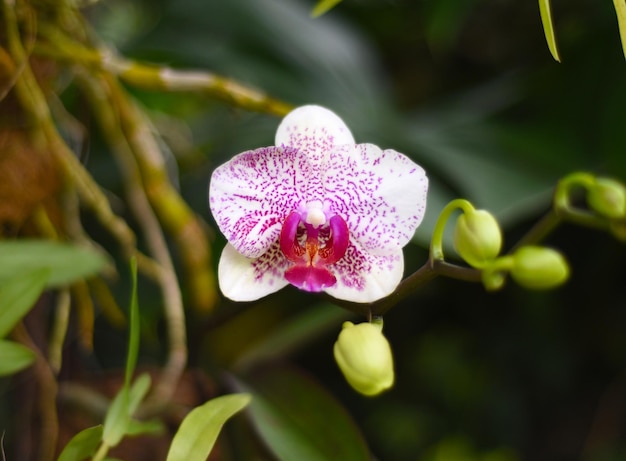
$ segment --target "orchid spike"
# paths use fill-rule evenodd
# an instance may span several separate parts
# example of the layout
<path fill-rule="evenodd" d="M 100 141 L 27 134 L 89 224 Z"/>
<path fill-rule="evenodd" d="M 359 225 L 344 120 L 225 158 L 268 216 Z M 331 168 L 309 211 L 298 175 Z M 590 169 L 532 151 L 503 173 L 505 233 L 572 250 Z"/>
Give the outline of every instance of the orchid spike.
<path fill-rule="evenodd" d="M 350 130 L 338 116 L 326 108 L 310 105 L 294 109 L 281 121 L 276 134 L 275 145 L 241 153 L 214 170 L 209 187 L 209 205 L 217 224 L 228 241 L 219 261 L 218 276 L 220 287 L 225 296 L 236 301 L 252 301 L 274 292 L 290 283 L 303 290 L 314 292 L 324 291 L 336 298 L 363 303 L 372 302 L 390 294 L 402 279 L 404 265 L 402 249 L 411 239 L 425 212 L 428 181 L 423 169 L 404 155 L 392 150 L 382 150 L 373 144 L 356 144 Z"/>

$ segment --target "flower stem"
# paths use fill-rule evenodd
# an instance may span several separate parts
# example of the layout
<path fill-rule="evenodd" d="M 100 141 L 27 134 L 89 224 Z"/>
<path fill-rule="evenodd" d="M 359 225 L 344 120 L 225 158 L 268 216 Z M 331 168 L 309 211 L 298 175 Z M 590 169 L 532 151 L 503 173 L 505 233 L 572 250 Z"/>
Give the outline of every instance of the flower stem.
<path fill-rule="evenodd" d="M 474 209 L 473 205 L 468 201 L 464 199 L 455 199 L 448 203 L 441 212 L 436 222 L 430 247 L 430 260 L 431 262 L 444 260 L 443 246 L 443 237 L 446 225 L 451 215 L 455 210 L 460 209 L 464 212 L 468 212 Z"/>

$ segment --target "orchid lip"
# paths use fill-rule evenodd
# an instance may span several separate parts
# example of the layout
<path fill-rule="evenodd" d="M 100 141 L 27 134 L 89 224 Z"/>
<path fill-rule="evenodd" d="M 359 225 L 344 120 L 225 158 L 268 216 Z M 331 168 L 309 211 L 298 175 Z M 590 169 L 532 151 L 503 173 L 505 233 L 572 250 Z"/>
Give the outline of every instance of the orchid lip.
<path fill-rule="evenodd" d="M 295 264 L 285 272 L 285 276 L 290 283 L 302 289 L 309 291 L 320 291 L 336 283 L 336 278 L 327 267 L 341 259 L 345 254 L 349 244 L 349 234 L 347 225 L 344 219 L 338 215 L 332 215 L 326 226 L 326 216 L 322 222 L 318 213 L 324 213 L 318 208 L 313 208 L 303 218 L 302 214 L 294 211 L 287 216 L 282 227 L 280 237 L 280 248 L 286 258 Z"/>

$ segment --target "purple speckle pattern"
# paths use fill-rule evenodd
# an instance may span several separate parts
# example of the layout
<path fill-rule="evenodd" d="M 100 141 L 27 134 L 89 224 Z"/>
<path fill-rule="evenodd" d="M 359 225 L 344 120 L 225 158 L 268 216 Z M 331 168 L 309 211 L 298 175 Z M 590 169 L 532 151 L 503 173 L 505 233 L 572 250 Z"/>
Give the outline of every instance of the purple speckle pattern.
<path fill-rule="evenodd" d="M 220 229 L 230 243 L 243 255 L 250 258 L 261 257 L 278 238 L 282 224 L 287 215 L 302 202 L 303 176 L 308 167 L 306 156 L 293 148 L 285 147 L 267 147 L 241 153 L 215 170 L 212 175 L 209 188 L 209 206 Z"/>
<path fill-rule="evenodd" d="M 241 153 L 214 171 L 209 188 L 209 204 L 219 228 L 237 251 L 250 260 L 255 283 L 283 285 L 274 281 L 284 277 L 284 272 L 292 264 L 283 254 L 278 243 L 281 229 L 287 216 L 294 211 L 304 212 L 310 202 L 320 201 L 327 216 L 340 215 L 348 225 L 350 244 L 343 258 L 328 266 L 337 278 L 337 284 L 324 290 L 336 297 L 361 302 L 370 302 L 392 292 L 402 276 L 403 262 L 401 248 L 406 245 L 424 216 L 428 183 L 424 170 L 404 155 L 392 150 L 382 150 L 373 144 L 355 144 L 350 131 L 334 113 L 317 106 L 304 106 L 289 114 L 279 126 L 276 137 L 277 146 L 262 148 Z"/>
<path fill-rule="evenodd" d="M 263 283 L 273 285 L 280 285 L 275 281 L 284 279 L 284 273 L 286 269 L 290 267 L 292 263 L 286 258 L 280 249 L 279 241 L 277 239 L 265 253 L 258 258 L 252 259 L 251 264 L 254 269 L 254 277 L 255 283 Z"/>

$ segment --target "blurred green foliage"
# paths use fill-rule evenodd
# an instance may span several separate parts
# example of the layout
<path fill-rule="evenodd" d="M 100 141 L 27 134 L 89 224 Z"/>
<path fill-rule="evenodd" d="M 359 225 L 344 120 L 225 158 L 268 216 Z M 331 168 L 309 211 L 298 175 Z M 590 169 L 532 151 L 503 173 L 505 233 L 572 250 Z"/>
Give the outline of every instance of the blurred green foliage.
<path fill-rule="evenodd" d="M 342 2 L 317 20 L 308 16 L 315 2 L 271 0 L 208 2 L 198 0 L 135 2 L 104 1 L 93 11 L 93 23 L 128 56 L 183 67 L 207 68 L 247 83 L 289 102 L 326 104 L 344 118 L 358 139 L 405 152 L 425 167 L 432 181 L 427 218 L 415 238 L 420 245 L 406 250 L 408 270 L 417 268 L 426 258 L 423 250 L 440 209 L 452 198 L 463 197 L 496 214 L 505 224 L 505 248 L 548 208 L 551 191 L 558 179 L 571 171 L 586 169 L 624 180 L 626 175 L 625 141 L 626 71 L 611 3 L 579 0 L 553 3 L 553 18 L 558 32 L 562 64 L 553 61 L 545 42 L 537 3 L 508 0 L 442 0 L 431 2 L 367 0 Z M 371 401 L 351 394 L 331 360 L 331 349 L 340 324 L 309 341 L 310 347 L 294 346 L 290 355 L 346 404 L 379 460 L 501 460 L 618 459 L 625 449 L 626 416 L 624 390 L 626 295 L 623 289 L 625 251 L 623 245 L 598 232 L 565 226 L 547 242 L 562 249 L 572 261 L 572 282 L 557 292 L 530 294 L 512 285 L 500 293 L 486 295 L 481 287 L 448 280 L 436 281 L 394 309 L 386 316 L 386 330 L 398 359 L 396 389 Z M 158 124 L 172 127 L 172 140 L 171 147 L 180 167 L 181 186 L 191 205 L 211 223 L 206 206 L 206 187 L 211 169 L 239 151 L 272 144 L 277 119 L 228 108 L 220 103 L 188 96 L 135 92 Z M 230 349 L 251 349 L 285 320 L 316 307 L 309 296 L 287 289 L 251 309 L 248 321 L 231 320 L 224 325 L 237 332 L 235 344 L 224 339 L 208 348 L 200 330 L 197 363 L 206 366 Z M 218 255 L 224 241 L 218 236 L 214 248 Z"/>
<path fill-rule="evenodd" d="M 315 103 L 328 106 L 346 121 L 357 139 L 404 152 L 425 167 L 431 179 L 428 214 L 411 247 L 405 249 L 407 272 L 421 266 L 437 215 L 448 201 L 461 196 L 494 213 L 505 225 L 505 247 L 522 235 L 549 206 L 552 189 L 559 178 L 578 169 L 626 180 L 626 71 L 612 4 L 608 1 L 576 0 L 552 3 L 562 63 L 553 62 L 546 45 L 537 2 L 490 0 L 418 2 L 411 0 L 345 0 L 318 19 L 310 18 L 313 0 L 147 1 L 108 0 L 99 2 L 87 10 L 96 30 L 129 57 L 178 67 L 207 69 L 232 77 L 293 104 Z M 329 310 L 314 297 L 289 288 L 246 309 L 224 301 L 214 319 L 193 318 L 189 321 L 192 365 L 211 371 L 232 367 L 250 387 L 275 400 L 277 375 L 315 390 L 321 382 L 335 397 L 314 390 L 316 401 L 336 411 L 336 400 L 343 403 L 362 431 L 362 437 L 378 459 L 439 461 L 616 460 L 626 457 L 626 340 L 625 245 L 598 231 L 564 226 L 547 242 L 563 251 L 571 261 L 572 279 L 564 288 L 549 293 L 529 293 L 511 284 L 504 291 L 487 295 L 481 286 L 450 280 L 436 280 L 386 314 L 385 330 L 394 350 L 397 367 L 396 388 L 376 399 L 366 399 L 350 391 L 332 360 L 332 346 L 346 312 Z M 191 206 L 211 224 L 205 191 L 213 168 L 240 151 L 272 144 L 277 118 L 251 113 L 196 96 L 131 90 L 150 113 L 171 153 L 171 176 L 179 176 L 181 190 Z M 142 354 L 150 359 L 162 355 L 156 294 L 144 294 Z M 95 135 L 87 165 L 104 187 L 121 194 L 112 160 Z M 119 365 L 115 356 L 119 335 L 100 319 L 95 343 L 111 345 L 95 351 L 101 365 Z M 259 442 L 253 436 L 226 431 L 227 452 L 244 459 Z M 281 367 L 276 375 L 256 374 L 250 363 L 265 364 L 290 360 L 308 372 L 303 376 Z M 252 403 L 257 421 L 277 415 Z M 215 234 L 213 254 L 218 255 L 225 241 Z M 361 436 L 348 420 L 345 430 L 357 441 Z M 279 416 L 289 419 L 295 410 L 292 406 Z M 301 404 L 295 387 L 293 400 Z"/>

